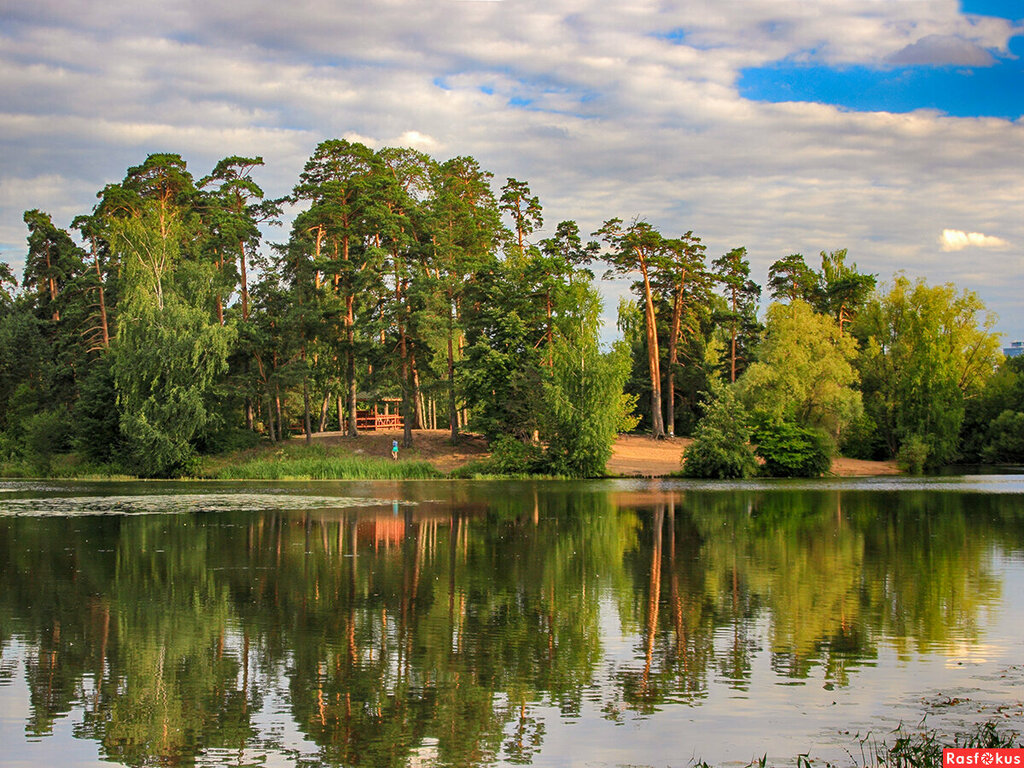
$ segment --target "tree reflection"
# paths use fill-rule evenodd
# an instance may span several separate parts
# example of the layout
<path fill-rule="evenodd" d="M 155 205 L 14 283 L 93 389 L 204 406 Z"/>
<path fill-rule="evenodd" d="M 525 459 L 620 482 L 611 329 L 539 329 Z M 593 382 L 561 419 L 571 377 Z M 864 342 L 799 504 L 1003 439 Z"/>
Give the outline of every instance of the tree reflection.
<path fill-rule="evenodd" d="M 103 757 L 130 765 L 192 765 L 204 752 L 261 748 L 297 755 L 288 735 L 265 729 L 269 699 L 285 701 L 291 730 L 317 751 L 309 758 L 325 765 L 402 766 L 428 758 L 444 765 L 529 764 L 544 746 L 546 708 L 580 717 L 597 689 L 608 717 L 630 710 L 644 716 L 669 703 L 698 705 L 715 683 L 749 690 L 755 659 L 767 652 L 775 675 L 798 680 L 817 674 L 841 686 L 886 643 L 905 655 L 978 638 L 981 611 L 998 597 L 1000 585 L 988 562 L 994 544 L 1019 549 L 1024 518 L 1011 500 L 946 493 L 730 492 L 621 493 L 606 485 L 509 483 L 501 486 L 451 485 L 445 499 L 356 510 L 73 518 L 0 518 L 0 686 L 13 675 L 18 654 L 30 689 L 25 732 L 33 737 L 51 734 L 56 719 L 81 711 L 74 735 L 95 741 Z M 611 610 L 633 644 L 633 661 L 608 664 L 601 636 Z"/>
<path fill-rule="evenodd" d="M 850 493 L 775 490 L 770 492 L 668 493 L 667 504 L 634 503 L 643 524 L 638 548 L 627 556 L 635 596 L 620 595 L 619 608 L 626 627 L 636 638 L 636 662 L 616 670 L 619 702 L 605 706 L 611 717 L 623 707 L 647 714 L 669 701 L 694 703 L 707 693 L 708 679 L 715 676 L 728 686 L 748 690 L 752 663 L 764 638 L 774 673 L 786 678 L 805 679 L 818 667 L 827 684 L 847 685 L 854 669 L 876 658 L 880 644 L 889 644 L 902 654 L 939 649 L 964 640 L 978 640 L 978 616 L 999 597 L 1000 586 L 987 557 L 995 537 L 1011 549 L 1024 521 L 1011 500 L 938 493 Z M 997 507 L 995 513 L 982 514 L 981 507 Z"/>

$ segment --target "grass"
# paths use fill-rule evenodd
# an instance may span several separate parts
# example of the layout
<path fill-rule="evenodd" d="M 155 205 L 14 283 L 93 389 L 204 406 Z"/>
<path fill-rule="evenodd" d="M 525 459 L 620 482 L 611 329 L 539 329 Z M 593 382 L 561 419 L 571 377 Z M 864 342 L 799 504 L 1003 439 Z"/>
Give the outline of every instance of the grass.
<path fill-rule="evenodd" d="M 330 452 L 321 446 L 290 445 L 284 444 L 271 451 L 264 447 L 202 457 L 199 470 L 176 479 L 324 480 L 344 479 L 373 480 L 412 479 L 432 479 L 446 476 L 425 461 L 401 460 Z M 54 456 L 48 467 L 22 460 L 0 462 L 0 478 L 21 479 L 130 480 L 139 479 L 116 465 L 97 464 L 83 460 L 76 452 Z"/>
<path fill-rule="evenodd" d="M 967 733 L 945 736 L 933 730 L 908 732 L 902 726 L 892 733 L 892 739 L 879 742 L 872 739 L 870 734 L 858 740 L 860 747 L 860 757 L 851 754 L 849 764 L 844 761 L 841 765 L 899 768 L 942 768 L 943 748 L 976 748 L 980 749 L 1015 748 L 1024 748 L 1024 743 L 1019 732 L 1001 730 L 994 722 L 985 722 Z M 836 768 L 836 764 L 810 758 L 805 752 L 792 759 L 797 768 Z M 768 768 L 767 756 L 752 761 L 744 768 Z M 714 768 L 702 759 L 692 762 L 692 768 Z"/>
<path fill-rule="evenodd" d="M 381 458 L 345 455 L 330 455 L 320 446 L 309 447 L 304 446 L 280 450 L 269 456 L 232 457 L 226 464 L 203 471 L 203 476 L 215 479 L 284 480 L 306 479 L 315 480 L 348 479 L 377 480 L 406 479 L 429 479 L 442 478 L 443 474 L 424 461 L 393 460 Z"/>
<path fill-rule="evenodd" d="M 70 479 L 93 480 L 123 480 L 136 479 L 133 475 L 125 474 L 123 469 L 115 464 L 96 463 L 85 460 L 76 452 L 54 455 L 48 464 L 20 459 L 0 462 L 0 478 L 17 479 Z"/>
<path fill-rule="evenodd" d="M 977 726 L 972 732 L 944 738 L 934 730 L 914 733 L 907 733 L 901 729 L 895 732 L 895 739 L 891 745 L 887 743 L 865 747 L 866 738 L 862 745 L 862 765 L 884 765 L 893 768 L 941 768 L 944 748 L 1011 748 L 1024 747 L 1024 743 L 1017 732 L 1000 731 L 992 721 Z"/>

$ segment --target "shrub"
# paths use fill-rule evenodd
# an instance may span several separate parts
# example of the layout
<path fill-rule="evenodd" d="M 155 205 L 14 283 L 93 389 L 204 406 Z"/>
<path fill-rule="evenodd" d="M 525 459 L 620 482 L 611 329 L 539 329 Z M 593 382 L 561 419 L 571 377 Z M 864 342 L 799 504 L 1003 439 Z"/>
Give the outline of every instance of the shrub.
<path fill-rule="evenodd" d="M 224 426 L 204 437 L 197 448 L 203 453 L 210 454 L 224 454 L 253 448 L 260 444 L 261 438 L 257 432 L 247 428 L 231 426 Z"/>
<path fill-rule="evenodd" d="M 731 388 L 714 385 L 705 406 L 705 414 L 696 427 L 693 443 L 683 453 L 683 475 L 693 477 L 727 479 L 752 477 L 757 473 L 759 466 L 749 443 L 750 428 L 746 421 L 745 410 L 737 400 Z"/>
<path fill-rule="evenodd" d="M 23 423 L 26 457 L 41 474 L 49 474 L 53 455 L 67 446 L 71 431 L 68 419 L 62 414 L 51 411 L 43 411 L 27 418 Z"/>
<path fill-rule="evenodd" d="M 930 453 L 930 447 L 924 439 L 915 434 L 906 439 L 901 446 L 896 457 L 897 463 L 901 470 L 910 474 L 918 475 L 922 474 Z"/>
<path fill-rule="evenodd" d="M 758 429 L 755 435 L 757 446 L 756 453 L 763 460 L 762 473 L 774 477 L 819 477 L 831 469 L 831 459 L 834 452 L 832 444 L 827 435 L 820 431 L 803 427 L 791 422 L 782 421 L 768 424 Z"/>
<path fill-rule="evenodd" d="M 542 452 L 539 446 L 525 443 L 509 435 L 500 435 L 491 444 L 491 456 L 485 463 L 488 472 L 492 474 L 529 474 L 536 473 L 542 470 L 544 460 Z"/>
<path fill-rule="evenodd" d="M 850 423 L 841 436 L 840 449 L 843 455 L 856 459 L 869 460 L 880 460 L 890 458 L 887 449 L 875 423 L 869 414 L 865 413 Z"/>
<path fill-rule="evenodd" d="M 1016 412 L 1009 410 L 1004 410 L 992 423 L 988 432 L 989 439 L 981 454 L 982 461 L 988 463 L 1024 462 L 1024 412 Z"/>

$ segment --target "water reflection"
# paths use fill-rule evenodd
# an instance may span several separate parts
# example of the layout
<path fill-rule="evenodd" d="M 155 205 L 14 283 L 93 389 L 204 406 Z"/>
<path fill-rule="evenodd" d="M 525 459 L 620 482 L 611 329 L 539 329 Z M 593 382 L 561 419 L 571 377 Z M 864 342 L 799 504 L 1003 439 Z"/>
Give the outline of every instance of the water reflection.
<path fill-rule="evenodd" d="M 437 484 L 373 489 L 367 498 L 402 500 L 332 509 L 203 511 L 177 515 L 0 517 L 0 691 L 23 672 L 29 693 L 23 728 L 28 739 L 45 737 L 72 712 L 74 736 L 95 742 L 102 757 L 131 765 L 192 765 L 201 756 L 228 754 L 239 764 L 269 753 L 345 766 L 526 764 L 545 746 L 550 708 L 564 719 L 651 717 L 668 706 L 700 706 L 718 682 L 739 694 L 756 695 L 751 671 L 758 656 L 768 655 L 776 682 L 802 681 L 819 669 L 830 686 L 855 686 L 859 667 L 876 664 L 883 644 L 905 657 L 983 641 L 986 611 L 1000 600 L 1002 579 L 992 564 L 992 551 L 1019 552 L 1024 523 L 1020 497 L 958 493 L 753 490 L 729 492 L 628 490 L 603 484 Z M 608 621 L 614 620 L 629 643 L 625 650 L 610 648 Z"/>

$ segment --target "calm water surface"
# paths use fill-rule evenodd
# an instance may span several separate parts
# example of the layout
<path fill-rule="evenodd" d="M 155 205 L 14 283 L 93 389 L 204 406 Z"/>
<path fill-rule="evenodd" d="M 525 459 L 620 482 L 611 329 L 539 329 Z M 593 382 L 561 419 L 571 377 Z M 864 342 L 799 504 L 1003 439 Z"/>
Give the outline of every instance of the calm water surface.
<path fill-rule="evenodd" d="M 959 478 L 720 485 L 677 481 L 214 484 L 0 482 L 0 766 L 63 765 L 460 766 L 530 764 L 541 766 L 687 765 L 695 759 L 742 764 L 760 756 L 791 766 L 798 753 L 843 762 L 860 759 L 861 738 L 885 740 L 899 723 L 956 731 L 984 719 L 1024 728 L 1024 478 L 1019 475 Z"/>

